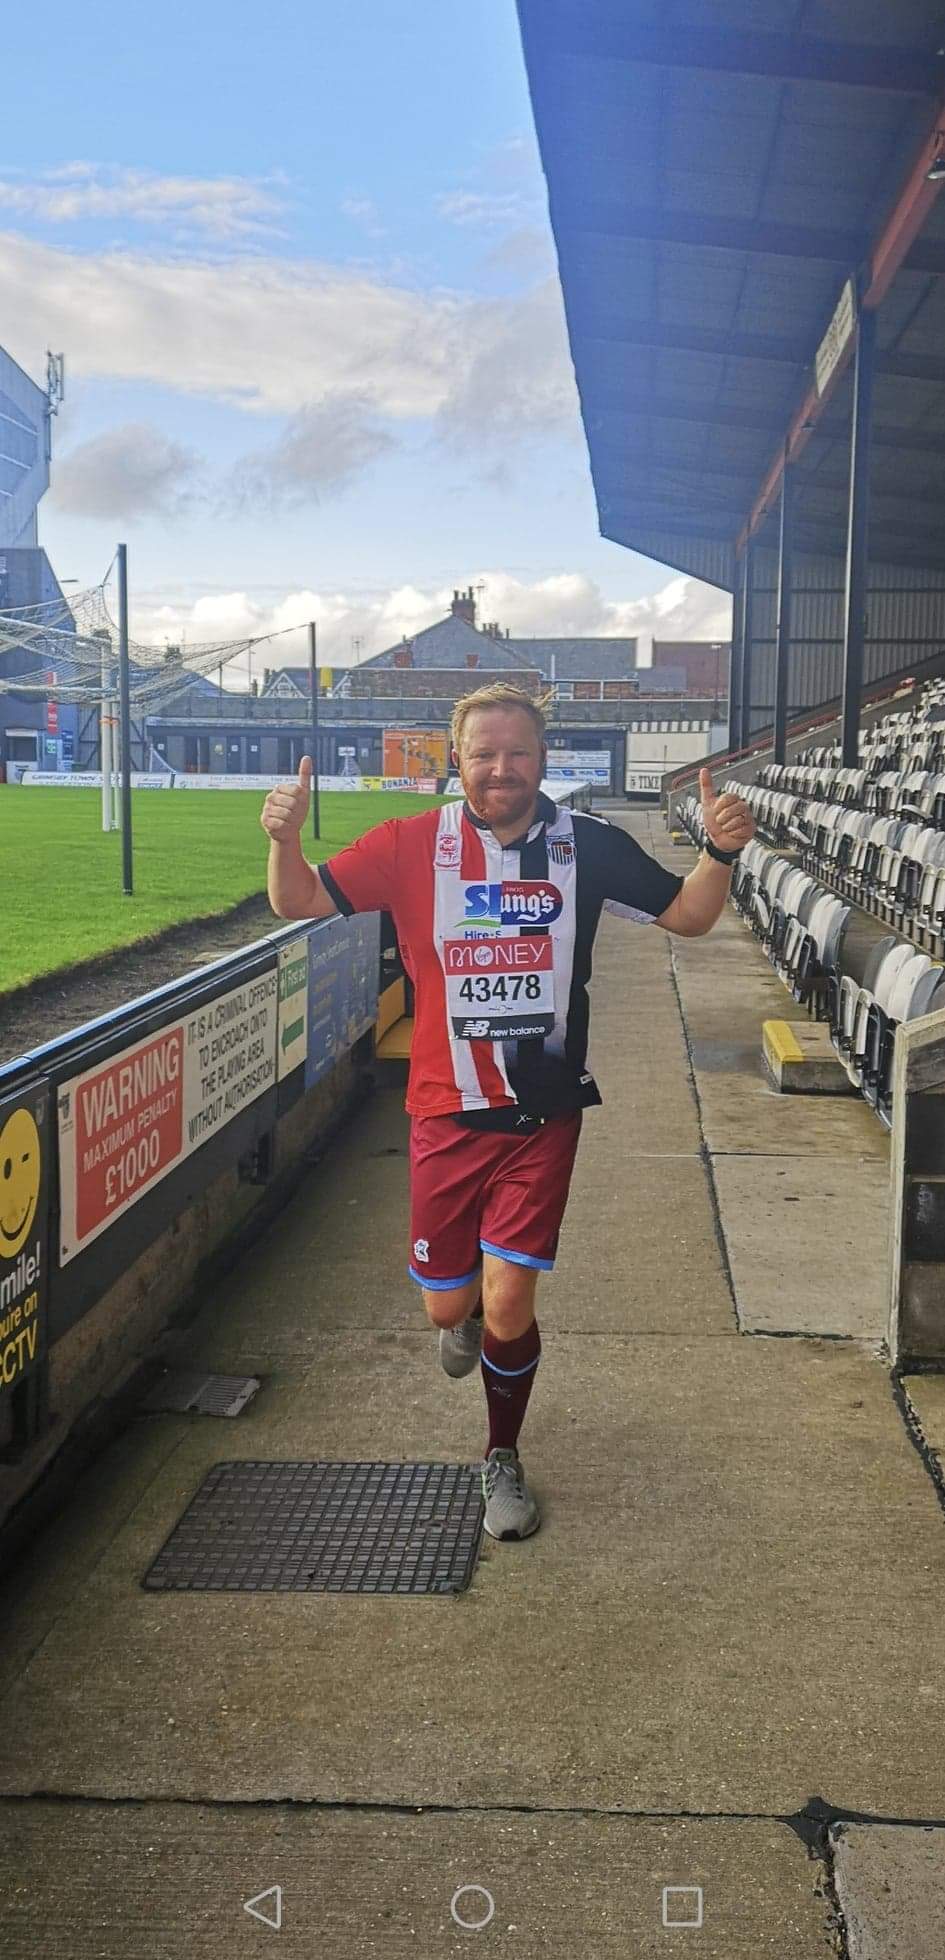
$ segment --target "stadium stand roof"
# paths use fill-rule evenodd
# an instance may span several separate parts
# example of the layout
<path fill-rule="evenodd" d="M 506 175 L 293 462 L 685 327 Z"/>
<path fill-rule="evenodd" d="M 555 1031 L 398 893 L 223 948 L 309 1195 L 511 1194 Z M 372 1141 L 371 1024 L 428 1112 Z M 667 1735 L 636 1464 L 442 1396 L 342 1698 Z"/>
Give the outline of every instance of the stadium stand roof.
<path fill-rule="evenodd" d="M 11 356 L 0 347 L 0 547 L 37 547 L 36 509 L 49 483 L 48 397 Z"/>
<path fill-rule="evenodd" d="M 878 313 L 871 470 L 871 557 L 890 565 L 945 571 L 945 206 L 935 160 L 945 156 L 945 34 L 940 0 L 632 0 L 518 0 L 523 45 L 602 535 L 731 590 L 737 540 L 751 534 L 771 543 L 785 452 L 795 462 L 797 550 L 841 555 L 846 543 L 853 337 L 845 339 L 844 288 L 852 279 L 859 306 Z"/>

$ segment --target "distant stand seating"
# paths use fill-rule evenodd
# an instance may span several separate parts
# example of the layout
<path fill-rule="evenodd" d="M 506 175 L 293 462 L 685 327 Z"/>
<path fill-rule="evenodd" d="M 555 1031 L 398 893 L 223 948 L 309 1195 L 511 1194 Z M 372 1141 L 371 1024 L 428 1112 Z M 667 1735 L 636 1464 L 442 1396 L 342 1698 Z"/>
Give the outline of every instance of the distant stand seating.
<path fill-rule="evenodd" d="M 807 751 L 795 764 L 763 767 L 754 786 L 730 779 L 719 786 L 743 795 L 753 810 L 758 835 L 743 851 L 733 874 L 731 901 L 751 927 L 785 985 L 816 1019 L 829 1021 L 831 1037 L 849 1075 L 888 1128 L 892 1121 L 891 1094 L 895 1033 L 897 1025 L 945 1006 L 945 683 L 936 680 L 925 689 L 915 713 L 887 715 L 863 738 L 859 768 L 842 768 L 837 750 Z M 857 978 L 844 961 L 850 919 L 859 908 L 895 928 L 872 944 Z M 704 840 L 701 806 L 692 794 L 679 809 L 680 821 L 696 843 Z"/>
<path fill-rule="evenodd" d="M 870 740 L 868 761 L 859 768 L 842 768 L 833 755 L 809 755 L 785 768 L 766 767 L 756 785 L 725 781 L 720 790 L 734 790 L 751 804 L 759 833 L 742 852 L 731 881 L 731 901 L 757 937 L 784 985 L 819 1021 L 826 1021 L 842 1065 L 887 1128 L 892 1124 L 892 1064 L 898 1024 L 945 1007 L 945 796 L 945 773 L 914 766 L 923 722 L 917 717 L 886 716 L 884 739 Z M 899 927 L 874 941 L 864 960 L 844 960 L 856 907 Z M 680 820 L 696 844 L 705 840 L 702 807 L 692 795 L 680 809 Z M 887 768 L 892 748 L 906 766 Z M 925 750 L 940 739 L 937 731 L 925 739 Z M 930 691 L 945 701 L 940 681 Z"/>

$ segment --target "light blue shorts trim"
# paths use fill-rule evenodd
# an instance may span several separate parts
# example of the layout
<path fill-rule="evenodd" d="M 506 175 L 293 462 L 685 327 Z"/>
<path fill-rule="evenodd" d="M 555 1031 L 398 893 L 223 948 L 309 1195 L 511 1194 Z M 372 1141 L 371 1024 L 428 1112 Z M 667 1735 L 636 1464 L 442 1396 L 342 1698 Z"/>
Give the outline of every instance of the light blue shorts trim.
<path fill-rule="evenodd" d="M 542 1271 L 549 1271 L 553 1269 L 554 1261 L 503 1248 L 485 1240 L 479 1239 L 482 1250 L 506 1261 Z"/>
<path fill-rule="evenodd" d="M 427 1290 L 452 1290 L 466 1285 L 481 1275 L 481 1267 L 477 1266 L 474 1270 L 466 1275 L 455 1278 L 439 1279 L 430 1277 L 417 1270 L 412 1264 L 408 1263 L 408 1272 L 411 1278 Z"/>

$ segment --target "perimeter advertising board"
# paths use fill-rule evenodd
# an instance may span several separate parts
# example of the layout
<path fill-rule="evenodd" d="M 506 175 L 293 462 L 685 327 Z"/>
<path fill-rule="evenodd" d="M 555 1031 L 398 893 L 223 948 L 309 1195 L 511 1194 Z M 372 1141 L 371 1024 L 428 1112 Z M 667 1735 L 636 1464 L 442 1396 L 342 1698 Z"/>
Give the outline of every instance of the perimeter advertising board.
<path fill-rule="evenodd" d="M 308 1020 L 308 935 L 293 940 L 279 948 L 279 1037 L 277 1073 L 279 1082 L 305 1062 L 307 1052 Z"/>
<path fill-rule="evenodd" d="M 67 773 L 55 773 L 27 767 L 19 778 L 22 787 L 102 788 L 101 771 L 71 771 Z M 132 772 L 131 787 L 135 789 L 167 789 L 173 786 L 173 776 L 169 774 Z"/>
<path fill-rule="evenodd" d="M 0 1100 L 0 1397 L 6 1396 L 32 1372 L 45 1354 L 47 1343 L 47 1243 L 49 1175 L 48 1152 L 48 1087 L 43 1083 Z"/>
<path fill-rule="evenodd" d="M 656 797 L 660 795 L 664 771 L 662 767 L 649 768 L 645 766 L 627 764 L 625 788 L 628 795 L 643 795 Z"/>
<path fill-rule="evenodd" d="M 609 787 L 611 783 L 611 755 L 609 749 L 601 749 L 581 751 L 555 748 L 549 748 L 547 755 L 547 773 L 551 780 L 581 780 L 597 786 Z"/>
<path fill-rule="evenodd" d="M 380 946 L 380 914 L 370 913 L 347 918 L 336 917 L 309 934 L 308 1050 L 305 1067 L 305 1083 L 308 1088 L 330 1070 L 344 1053 L 372 1026 L 377 1017 Z"/>
<path fill-rule="evenodd" d="M 172 1170 L 275 1082 L 279 975 L 274 967 L 206 1002 L 200 1008 L 60 1085 L 58 1100 L 61 1223 L 59 1257 L 63 1266 L 87 1247 Z"/>
<path fill-rule="evenodd" d="M 383 775 L 388 778 L 431 778 L 444 777 L 449 767 L 449 735 L 441 729 L 412 728 L 408 729 L 386 728 L 383 737 Z"/>

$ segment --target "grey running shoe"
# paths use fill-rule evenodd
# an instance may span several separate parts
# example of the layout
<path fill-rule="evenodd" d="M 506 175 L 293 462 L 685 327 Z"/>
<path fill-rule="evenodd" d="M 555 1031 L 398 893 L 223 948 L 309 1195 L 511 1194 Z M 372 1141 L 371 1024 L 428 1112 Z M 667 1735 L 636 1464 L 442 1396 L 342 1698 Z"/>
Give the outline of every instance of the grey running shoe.
<path fill-rule="evenodd" d="M 485 1530 L 496 1539 L 523 1539 L 536 1531 L 541 1523 L 538 1507 L 525 1481 L 522 1465 L 515 1449 L 494 1448 L 485 1459 L 482 1470 L 482 1486 L 485 1503 Z"/>
<path fill-rule="evenodd" d="M 460 1378 L 471 1372 L 480 1360 L 483 1336 L 484 1318 L 480 1315 L 470 1317 L 455 1327 L 441 1329 L 439 1335 L 439 1351 L 441 1363 L 447 1374 L 454 1378 Z"/>

